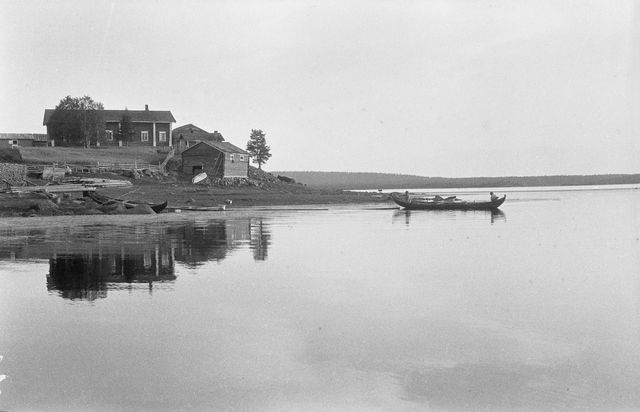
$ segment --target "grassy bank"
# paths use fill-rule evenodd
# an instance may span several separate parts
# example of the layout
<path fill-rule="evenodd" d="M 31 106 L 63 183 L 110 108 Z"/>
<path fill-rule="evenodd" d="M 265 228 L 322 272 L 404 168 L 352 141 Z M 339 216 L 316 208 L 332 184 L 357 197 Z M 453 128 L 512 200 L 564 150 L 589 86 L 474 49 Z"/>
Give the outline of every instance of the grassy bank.
<path fill-rule="evenodd" d="M 99 189 L 98 193 L 109 196 L 130 200 L 160 203 L 166 200 L 170 208 L 205 207 L 224 205 L 229 209 L 259 206 L 309 205 L 372 202 L 379 202 L 382 198 L 368 194 L 351 193 L 333 188 L 313 188 L 303 184 L 282 182 L 273 175 L 250 167 L 248 181 L 243 181 L 239 184 L 221 186 L 200 184 L 195 186 L 191 181 L 191 176 L 184 176 L 178 173 L 179 156 L 168 165 L 168 173 L 130 177 L 126 177 L 116 173 L 90 174 L 75 174 L 81 177 L 129 180 L 133 186 L 128 188 Z M 166 153 L 159 153 L 156 147 L 117 147 L 87 148 L 53 147 L 24 147 L 19 149 L 24 164 L 67 164 L 95 165 L 99 163 L 147 163 L 156 164 L 166 158 Z M 74 206 L 73 200 L 82 204 L 81 193 L 70 193 L 57 209 L 42 200 L 37 205 L 32 201 L 2 202 L 0 215 L 11 216 L 17 215 L 24 216 L 51 214 L 82 214 L 84 209 Z M 50 183 L 31 176 L 28 180 L 37 185 L 44 185 Z"/>
<path fill-rule="evenodd" d="M 169 182 L 161 182 L 150 179 L 142 179 L 138 181 L 132 181 L 134 187 L 129 189 L 113 188 L 101 190 L 100 193 L 114 197 L 124 196 L 128 199 L 146 201 L 157 203 L 167 200 L 170 207 L 207 206 L 213 206 L 231 203 L 230 208 L 260 206 L 305 205 L 358 203 L 371 202 L 382 202 L 386 200 L 376 195 L 368 193 L 356 193 L 333 189 L 317 189 L 298 184 L 267 182 L 263 182 L 261 186 L 233 186 L 223 187 L 192 184 L 189 179 L 184 178 Z"/>
<path fill-rule="evenodd" d="M 272 181 L 252 182 L 252 185 L 232 186 L 224 187 L 192 184 L 190 179 L 184 178 L 169 177 L 161 179 L 146 176 L 139 179 L 133 179 L 110 173 L 99 175 L 83 175 L 92 178 L 122 179 L 130 181 L 134 186 L 125 188 L 109 188 L 99 189 L 97 193 L 112 197 L 141 202 L 160 203 L 167 201 L 169 210 L 176 208 L 185 209 L 191 207 L 215 207 L 223 204 L 229 210 L 239 210 L 250 207 L 344 204 L 349 203 L 367 203 L 371 202 L 388 203 L 387 199 L 368 193 L 357 193 L 311 188 L 298 184 Z M 113 212 L 96 207 L 95 203 L 82 197 L 81 191 L 65 195 L 59 192 L 56 205 L 45 193 L 36 193 L 29 195 L 1 194 L 0 199 L 0 216 L 20 216 L 24 217 L 95 214 L 109 214 Z M 39 185 L 45 185 L 46 181 L 32 181 Z M 126 211 L 115 211 L 121 213 Z"/>
<path fill-rule="evenodd" d="M 20 151 L 24 163 L 33 164 L 48 164 L 55 163 L 62 164 L 67 163 L 85 165 L 95 165 L 99 163 L 145 163 L 156 164 L 162 161 L 167 155 L 163 153 L 158 153 L 157 148 L 149 147 L 103 147 L 97 148 L 93 147 L 89 148 L 53 147 L 20 147 Z"/>

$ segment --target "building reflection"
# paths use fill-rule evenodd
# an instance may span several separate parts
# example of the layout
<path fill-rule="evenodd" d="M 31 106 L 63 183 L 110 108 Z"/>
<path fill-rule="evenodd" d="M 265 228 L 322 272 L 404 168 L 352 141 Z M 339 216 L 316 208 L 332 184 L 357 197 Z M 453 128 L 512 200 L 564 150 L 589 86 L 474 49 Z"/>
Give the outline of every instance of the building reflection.
<path fill-rule="evenodd" d="M 176 279 L 174 261 L 171 255 L 166 253 L 160 253 L 160 248 L 156 244 L 155 252 L 146 250 L 141 254 L 127 254 L 123 247 L 119 254 L 99 250 L 82 253 L 55 256 L 49 259 L 49 272 L 47 276 L 47 290 L 52 291 L 58 291 L 62 297 L 70 299 L 93 300 L 106 297 L 107 290 L 119 288 L 123 285 L 143 284 L 152 293 L 153 283 L 162 282 L 171 282 Z"/>
<path fill-rule="evenodd" d="M 186 222 L 168 222 L 129 226 L 111 225 L 102 226 L 58 227 L 35 229 L 8 229 L 0 231 L 0 260 L 31 260 L 46 259 L 49 263 L 49 271 L 46 276 L 47 288 L 50 292 L 71 300 L 93 300 L 105 298 L 109 290 L 128 289 L 144 289 L 152 294 L 154 287 L 171 287 L 176 280 L 176 265 L 195 267 L 211 261 L 222 261 L 237 250 L 249 250 L 255 260 L 266 260 L 271 240 L 268 222 L 262 218 L 247 218 L 243 219 L 209 220 Z"/>
<path fill-rule="evenodd" d="M 262 219 L 256 219 L 251 222 L 250 229 L 251 248 L 253 251 L 253 258 L 258 261 L 263 261 L 267 259 L 267 252 L 271 237 L 267 226 Z"/>

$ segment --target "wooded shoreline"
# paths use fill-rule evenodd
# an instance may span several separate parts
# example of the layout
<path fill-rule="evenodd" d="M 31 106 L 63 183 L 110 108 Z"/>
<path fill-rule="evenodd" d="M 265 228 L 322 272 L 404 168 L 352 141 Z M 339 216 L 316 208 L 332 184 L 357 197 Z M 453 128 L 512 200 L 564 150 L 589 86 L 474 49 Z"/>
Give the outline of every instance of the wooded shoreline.
<path fill-rule="evenodd" d="M 640 184 L 640 174 L 615 174 L 527 176 L 479 177 L 463 177 L 459 178 L 441 177 L 429 177 L 410 175 L 380 173 L 336 172 L 294 171 L 271 172 L 275 174 L 284 174 L 310 186 L 322 188 L 338 188 L 352 190 L 401 189 L 421 188 L 426 189 L 457 188 L 510 187 L 568 186 L 625 184 Z"/>

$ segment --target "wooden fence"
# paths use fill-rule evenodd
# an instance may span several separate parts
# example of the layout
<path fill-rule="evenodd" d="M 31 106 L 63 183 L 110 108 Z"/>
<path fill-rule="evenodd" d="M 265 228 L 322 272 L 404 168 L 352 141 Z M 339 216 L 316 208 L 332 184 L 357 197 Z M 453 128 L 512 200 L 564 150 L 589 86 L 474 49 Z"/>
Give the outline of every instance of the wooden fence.
<path fill-rule="evenodd" d="M 66 163 L 62 164 L 56 163 L 51 164 L 27 165 L 27 171 L 30 173 L 40 173 L 46 168 L 69 168 L 74 173 L 93 173 L 114 172 L 118 172 L 135 170 L 139 171 L 144 170 L 148 170 L 152 172 L 159 172 L 161 168 L 160 164 L 140 163 L 114 163 L 98 162 L 97 164 L 87 165 L 70 164 Z"/>

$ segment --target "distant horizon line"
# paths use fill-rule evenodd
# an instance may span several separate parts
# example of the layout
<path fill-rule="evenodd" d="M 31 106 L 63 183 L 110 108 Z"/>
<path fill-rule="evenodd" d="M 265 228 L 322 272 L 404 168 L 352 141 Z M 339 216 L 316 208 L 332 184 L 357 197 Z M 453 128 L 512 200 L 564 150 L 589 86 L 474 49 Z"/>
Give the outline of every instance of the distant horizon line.
<path fill-rule="evenodd" d="M 354 174 L 381 175 L 404 176 L 418 178 L 455 179 L 476 179 L 515 178 L 558 177 L 585 177 L 608 176 L 636 176 L 640 175 L 640 172 L 630 173 L 601 173 L 579 174 L 559 174 L 537 175 L 508 175 L 490 176 L 486 175 L 482 176 L 469 176 L 455 177 L 418 175 L 405 173 L 383 172 L 358 172 L 336 171 L 301 170 L 279 170 L 269 171 L 262 169 L 266 172 L 271 173 L 331 173 Z"/>

